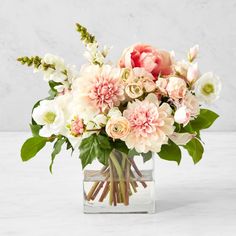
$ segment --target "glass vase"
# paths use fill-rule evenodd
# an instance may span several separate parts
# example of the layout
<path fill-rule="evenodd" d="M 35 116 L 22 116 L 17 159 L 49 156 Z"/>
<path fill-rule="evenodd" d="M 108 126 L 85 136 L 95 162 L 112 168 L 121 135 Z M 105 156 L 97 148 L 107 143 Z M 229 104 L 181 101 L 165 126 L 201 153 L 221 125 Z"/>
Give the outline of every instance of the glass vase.
<path fill-rule="evenodd" d="M 113 151 L 110 155 L 107 165 L 104 166 L 97 162 L 93 162 L 93 164 L 88 166 L 84 171 L 84 178 L 83 182 L 84 192 L 84 213 L 138 213 L 155 213 L 155 192 L 154 169 L 154 160 L 153 156 L 149 161 L 144 162 L 142 156 L 135 156 L 131 158 L 124 154 L 118 151 Z"/>

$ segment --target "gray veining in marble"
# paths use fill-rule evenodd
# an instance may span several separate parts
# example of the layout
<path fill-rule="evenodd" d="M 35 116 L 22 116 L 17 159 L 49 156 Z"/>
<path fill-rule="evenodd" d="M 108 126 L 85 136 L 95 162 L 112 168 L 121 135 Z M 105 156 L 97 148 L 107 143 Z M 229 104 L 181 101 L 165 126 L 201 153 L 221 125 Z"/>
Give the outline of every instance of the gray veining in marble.
<path fill-rule="evenodd" d="M 80 161 L 75 157 L 70 157 L 68 153 L 62 152 L 55 161 L 54 174 L 50 175 L 48 168 L 50 161 L 50 144 L 34 159 L 26 163 L 21 162 L 19 154 L 20 147 L 24 139 L 30 135 L 29 133 L 0 133 L 0 236 L 45 236 L 49 235 L 64 236 L 84 235 L 89 236 L 101 235 L 105 236 L 128 235 L 142 236 L 146 235 L 181 236 L 236 236 L 236 177 L 235 173 L 236 165 L 236 133 L 220 133 L 212 132 L 203 134 L 202 137 L 205 142 L 205 154 L 202 161 L 198 165 L 193 164 L 191 158 L 184 153 L 180 166 L 172 162 L 156 159 L 156 187 L 157 213 L 150 215 L 135 214 L 131 215 L 86 215 L 82 213 L 82 175 Z"/>
<path fill-rule="evenodd" d="M 57 54 L 65 58 L 67 62 L 80 65 L 86 61 L 82 58 L 83 48 L 80 42 L 78 33 L 75 32 L 74 23 L 78 21 L 85 25 L 96 35 L 99 42 L 114 46 L 110 59 L 117 60 L 121 53 L 122 49 L 136 42 L 145 42 L 170 50 L 174 49 L 180 58 L 184 56 L 187 49 L 196 43 L 200 44 L 201 48 L 200 61 L 200 68 L 204 71 L 213 71 L 221 77 L 223 82 L 223 90 L 221 99 L 212 107 L 222 116 L 211 130 L 236 130 L 235 80 L 236 38 L 236 0 L 183 0 L 179 1 L 169 0 L 132 0 L 128 1 L 122 0 L 117 1 L 105 0 L 94 1 L 90 0 L 57 0 L 52 1 L 44 0 L 37 1 L 29 0 L 0 0 L 0 96 L 0 130 L 28 130 L 27 125 L 30 119 L 30 113 L 33 103 L 47 94 L 47 86 L 39 75 L 33 75 L 30 69 L 21 67 L 15 60 L 18 56 L 27 55 L 43 55 L 47 52 Z"/>

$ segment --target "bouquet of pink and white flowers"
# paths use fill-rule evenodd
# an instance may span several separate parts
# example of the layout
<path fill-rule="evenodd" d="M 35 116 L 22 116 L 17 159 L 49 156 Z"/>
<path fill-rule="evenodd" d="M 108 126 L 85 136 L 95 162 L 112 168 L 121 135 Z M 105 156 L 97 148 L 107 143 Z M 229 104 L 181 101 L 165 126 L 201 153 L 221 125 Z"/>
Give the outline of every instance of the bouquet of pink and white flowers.
<path fill-rule="evenodd" d="M 200 135 L 201 130 L 209 128 L 219 115 L 203 107 L 206 104 L 214 102 L 219 96 L 221 85 L 219 78 L 210 72 L 200 73 L 196 60 L 199 52 L 198 44 L 190 48 L 186 56 L 186 60 L 177 60 L 174 53 L 158 49 L 150 45 L 138 43 L 126 48 L 121 55 L 117 63 L 105 62 L 110 48 L 99 46 L 94 36 L 89 33 L 85 27 L 76 24 L 77 30 L 81 35 L 81 39 L 86 47 L 85 56 L 88 60 L 88 64 L 82 65 L 78 73 L 75 66 L 66 64 L 62 58 L 49 54 L 43 56 L 23 57 L 17 58 L 21 63 L 33 67 L 34 72 L 42 72 L 45 80 L 50 88 L 48 97 L 37 102 L 33 108 L 31 128 L 33 137 L 29 138 L 22 146 L 21 155 L 23 162 L 33 158 L 47 143 L 54 143 L 50 167 L 51 172 L 54 160 L 63 145 L 72 150 L 78 149 L 83 168 L 96 159 L 104 165 L 103 171 L 109 176 L 115 172 L 121 178 L 126 178 L 127 170 L 127 165 L 133 166 L 135 171 L 140 174 L 132 158 L 135 155 L 143 156 L 144 161 L 150 160 L 152 153 L 157 153 L 162 159 L 175 161 L 179 164 L 181 160 L 181 148 L 186 149 L 192 158 L 194 163 L 200 161 L 204 150 Z M 114 192 L 121 196 L 120 201 L 127 205 L 129 195 L 126 190 L 133 186 L 132 181 L 125 185 L 121 182 L 113 186 L 110 180 L 106 191 L 111 193 L 110 204 L 116 204 Z M 127 163 L 123 165 L 120 157 L 126 157 Z M 113 166 L 113 172 L 108 171 Z M 107 193 L 103 191 L 103 198 Z M 128 175 L 132 176 L 131 169 Z M 90 195 L 94 194 L 93 190 Z"/>

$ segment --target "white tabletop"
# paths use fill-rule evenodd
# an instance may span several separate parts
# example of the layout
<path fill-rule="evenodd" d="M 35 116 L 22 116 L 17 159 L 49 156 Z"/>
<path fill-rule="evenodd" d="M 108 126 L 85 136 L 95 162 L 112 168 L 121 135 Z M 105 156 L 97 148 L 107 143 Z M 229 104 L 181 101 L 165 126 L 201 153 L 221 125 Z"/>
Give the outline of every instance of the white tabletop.
<path fill-rule="evenodd" d="M 236 235 L 236 133 L 204 133 L 202 137 L 206 144 L 203 160 L 195 166 L 185 152 L 180 167 L 174 163 L 156 159 L 156 179 L 157 213 L 152 215 L 135 214 L 127 215 L 86 215 L 82 213 L 82 175 L 80 161 L 77 157 L 70 157 L 69 153 L 63 152 L 55 162 L 53 176 L 49 172 L 48 168 L 50 161 L 50 145 L 34 159 L 26 163 L 21 162 L 20 155 L 20 147 L 26 137 L 29 137 L 30 133 L 0 133 L 0 235 L 22 235 L 26 236 L 45 235 L 69 236 L 78 235 L 92 236 L 101 235 L 159 235 L 163 236 L 170 235 L 190 236 L 195 235 L 201 236 Z"/>

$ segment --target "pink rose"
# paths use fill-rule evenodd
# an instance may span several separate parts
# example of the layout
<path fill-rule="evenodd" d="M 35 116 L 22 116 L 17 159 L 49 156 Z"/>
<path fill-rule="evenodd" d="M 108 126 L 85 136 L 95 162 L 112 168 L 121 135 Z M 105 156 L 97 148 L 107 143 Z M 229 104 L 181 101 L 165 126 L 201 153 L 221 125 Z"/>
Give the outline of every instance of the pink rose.
<path fill-rule="evenodd" d="M 171 67 L 172 63 L 171 60 L 170 53 L 165 51 L 159 51 L 151 46 L 150 45 L 142 44 L 136 44 L 127 49 L 125 49 L 119 62 L 120 67 L 123 68 L 132 68 L 139 67 L 143 68 L 154 76 L 155 80 L 157 79 L 158 75 L 169 75 L 172 71 Z"/>

